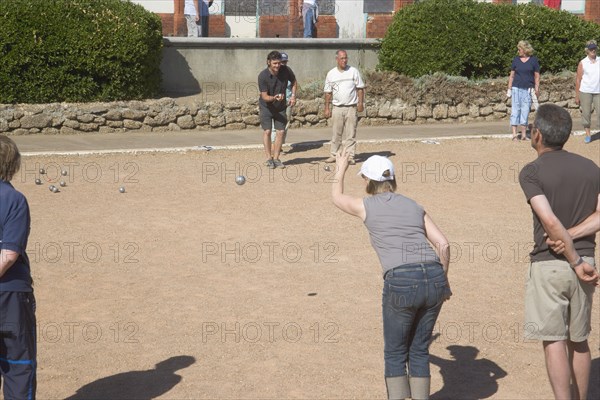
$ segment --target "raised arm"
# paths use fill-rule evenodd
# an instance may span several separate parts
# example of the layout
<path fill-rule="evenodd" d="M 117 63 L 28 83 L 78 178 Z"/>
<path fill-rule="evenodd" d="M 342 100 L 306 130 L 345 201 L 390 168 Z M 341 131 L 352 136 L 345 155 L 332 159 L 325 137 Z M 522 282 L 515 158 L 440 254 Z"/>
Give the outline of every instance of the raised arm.
<path fill-rule="evenodd" d="M 364 221 L 366 217 L 366 212 L 362 198 L 351 196 L 343 193 L 344 189 L 344 181 L 345 173 L 348 167 L 348 162 L 349 154 L 344 151 L 344 152 L 336 154 L 336 169 L 334 179 L 332 186 L 332 197 L 334 205 L 343 211 L 349 214 L 360 218 Z"/>

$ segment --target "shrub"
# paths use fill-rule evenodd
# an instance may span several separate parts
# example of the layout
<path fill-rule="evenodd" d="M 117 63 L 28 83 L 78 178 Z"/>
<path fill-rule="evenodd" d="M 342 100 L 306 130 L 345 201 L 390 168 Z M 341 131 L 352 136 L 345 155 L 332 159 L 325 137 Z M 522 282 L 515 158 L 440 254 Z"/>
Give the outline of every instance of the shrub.
<path fill-rule="evenodd" d="M 497 77 L 509 75 L 512 58 L 517 55 L 516 44 L 521 40 L 528 40 L 535 49 L 535 55 L 539 58 L 542 72 L 559 72 L 563 70 L 575 70 L 580 59 L 585 56 L 583 51 L 585 42 L 593 38 L 600 39 L 600 25 L 582 20 L 571 13 L 531 4 L 520 5 L 481 3 L 472 0 L 427 0 L 403 8 L 397 13 L 382 42 L 379 57 L 379 69 L 393 71 L 415 77 L 436 72 L 475 78 Z"/>
<path fill-rule="evenodd" d="M 135 99 L 152 97 L 159 93 L 161 75 L 160 68 L 162 41 L 161 18 L 138 5 L 128 1 L 116 0 L 11 0 L 0 2 L 0 103 L 31 103 L 105 101 Z"/>

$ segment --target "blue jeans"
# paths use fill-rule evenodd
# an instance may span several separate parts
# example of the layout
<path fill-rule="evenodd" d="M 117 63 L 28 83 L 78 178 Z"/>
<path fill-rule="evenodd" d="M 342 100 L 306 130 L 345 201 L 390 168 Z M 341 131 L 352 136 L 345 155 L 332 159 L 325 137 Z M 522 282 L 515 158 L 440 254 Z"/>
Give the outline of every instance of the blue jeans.
<path fill-rule="evenodd" d="M 303 16 L 304 29 L 303 33 L 303 37 L 306 38 L 311 38 L 313 37 L 314 25 L 315 13 L 316 7 L 312 6 L 307 8 Z"/>
<path fill-rule="evenodd" d="M 435 262 L 403 265 L 388 272 L 385 277 L 382 300 L 384 344 L 385 376 L 390 377 L 407 375 L 407 363 L 410 377 L 430 377 L 429 354 L 429 347 L 434 327 L 443 303 L 451 295 L 447 278 L 440 263 Z"/>
<path fill-rule="evenodd" d="M 528 117 L 531 107 L 531 96 L 528 89 L 519 88 L 513 87 L 511 90 L 512 103 L 511 110 L 510 122 L 511 126 L 515 126 L 519 125 L 526 126 L 528 125 Z"/>

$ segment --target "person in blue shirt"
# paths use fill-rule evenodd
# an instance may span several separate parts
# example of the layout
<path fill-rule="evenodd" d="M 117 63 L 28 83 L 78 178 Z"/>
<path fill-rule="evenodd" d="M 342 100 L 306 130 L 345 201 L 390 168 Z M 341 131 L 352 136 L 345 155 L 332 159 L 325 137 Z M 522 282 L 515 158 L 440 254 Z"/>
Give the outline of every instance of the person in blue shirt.
<path fill-rule="evenodd" d="M 532 55 L 534 51 L 533 47 L 525 40 L 519 42 L 517 46 L 518 52 L 518 56 L 514 57 L 511 67 L 511 72 L 509 78 L 507 96 L 512 98 L 512 106 L 510 120 L 512 131 L 512 139 L 515 141 L 519 139 L 517 132 L 517 126 L 519 126 L 521 131 L 520 140 L 527 140 L 526 131 L 528 123 L 528 118 L 532 102 L 532 95 L 539 97 L 540 67 L 538 59 Z"/>
<path fill-rule="evenodd" d="M 28 399 L 35 399 L 36 389 L 36 333 L 35 301 L 29 260 L 26 251 L 30 227 L 30 216 L 28 203 L 24 195 L 16 190 L 10 182 L 20 168 L 20 153 L 14 141 L 4 135 L 0 135 L 0 311 L 0 384 L 3 388 L 4 398 L 13 400 Z"/>

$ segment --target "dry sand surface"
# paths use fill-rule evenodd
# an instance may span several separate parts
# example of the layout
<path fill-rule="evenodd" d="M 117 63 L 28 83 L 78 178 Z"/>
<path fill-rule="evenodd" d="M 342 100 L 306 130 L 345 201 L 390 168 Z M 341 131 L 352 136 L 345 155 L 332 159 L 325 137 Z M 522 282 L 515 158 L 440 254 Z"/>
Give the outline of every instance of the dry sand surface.
<path fill-rule="evenodd" d="M 38 307 L 38 399 L 383 399 L 386 395 L 383 374 L 380 267 L 362 222 L 335 209 L 330 199 L 331 173 L 322 168 L 329 149 L 297 148 L 284 157 L 288 169 L 271 171 L 262 166 L 263 152 L 257 149 L 200 151 L 187 153 L 119 154 L 84 156 L 26 157 L 14 185 L 28 197 L 31 209 L 32 227 L 28 250 L 32 263 Z M 397 168 L 399 191 L 421 203 L 453 243 L 450 280 L 454 294 L 442 309 L 431 347 L 433 399 L 551 399 L 540 344 L 524 338 L 523 309 L 524 285 L 532 234 L 532 216 L 518 183 L 518 172 L 536 156 L 528 144 L 502 139 L 456 139 L 428 145 L 417 141 L 359 145 L 360 160 L 377 153 L 390 156 Z M 593 362 L 593 395 L 600 398 L 599 301 L 596 291 L 591 343 Z M 580 137 L 572 138 L 566 149 L 600 162 L 599 142 L 585 145 Z M 346 183 L 347 192 L 362 197 L 364 186 L 351 165 Z M 49 179 L 56 184 L 61 169 L 70 171 L 59 194 L 48 191 Z M 41 166 L 48 172 L 41 187 L 33 183 Z M 247 176 L 243 187 L 234 182 L 238 173 Z"/>

